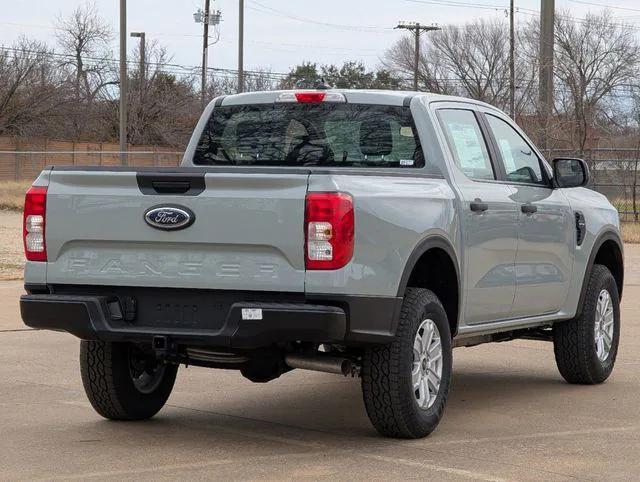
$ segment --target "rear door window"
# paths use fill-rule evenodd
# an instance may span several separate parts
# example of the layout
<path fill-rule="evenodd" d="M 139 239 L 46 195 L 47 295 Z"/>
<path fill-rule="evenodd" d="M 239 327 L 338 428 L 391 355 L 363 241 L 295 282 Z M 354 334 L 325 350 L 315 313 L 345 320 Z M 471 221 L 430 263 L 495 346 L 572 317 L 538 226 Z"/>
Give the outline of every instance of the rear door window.
<path fill-rule="evenodd" d="M 426 165 L 417 131 L 409 108 L 379 105 L 321 103 L 317 104 L 265 104 L 219 107 L 215 109 L 203 132 L 195 153 L 193 163 L 199 165 L 256 165 L 279 166 L 335 166 L 339 167 L 420 168 Z"/>
<path fill-rule="evenodd" d="M 455 162 L 460 169 L 469 179 L 486 180 L 495 180 L 496 178 L 486 143 L 477 119 L 473 111 L 460 109 L 442 109 L 437 112 Z"/>

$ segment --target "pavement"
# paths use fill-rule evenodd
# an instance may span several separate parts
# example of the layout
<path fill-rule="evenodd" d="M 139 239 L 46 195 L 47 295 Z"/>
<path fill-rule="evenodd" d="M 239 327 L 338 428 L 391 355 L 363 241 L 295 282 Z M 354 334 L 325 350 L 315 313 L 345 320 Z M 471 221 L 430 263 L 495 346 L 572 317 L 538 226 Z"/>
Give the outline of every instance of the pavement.
<path fill-rule="evenodd" d="M 0 480 L 106 479 L 164 480 L 331 479 L 371 480 L 422 479 L 453 480 L 637 480 L 640 476 L 640 260 L 640 246 L 627 247 L 627 276 L 622 313 L 623 332 L 616 369 L 607 383 L 592 387 L 567 385 L 557 373 L 551 343 L 519 341 L 454 350 L 454 378 L 444 420 L 431 437 L 415 441 L 388 440 L 377 435 L 366 418 L 358 380 L 298 370 L 266 385 L 252 384 L 235 372 L 180 367 L 175 388 L 166 408 L 152 421 L 127 423 L 102 420 L 89 406 L 81 385 L 78 363 L 79 341 L 67 334 L 27 330 L 19 319 L 18 298 L 22 291 L 21 281 L 0 281 Z"/>

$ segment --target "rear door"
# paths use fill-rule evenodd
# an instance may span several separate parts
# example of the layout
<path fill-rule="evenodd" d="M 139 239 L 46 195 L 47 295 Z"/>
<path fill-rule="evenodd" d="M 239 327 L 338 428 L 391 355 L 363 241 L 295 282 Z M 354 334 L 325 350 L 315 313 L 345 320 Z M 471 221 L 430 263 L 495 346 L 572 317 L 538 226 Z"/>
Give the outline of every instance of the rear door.
<path fill-rule="evenodd" d="M 304 207 L 309 172 L 290 170 L 276 171 L 262 168 L 211 169 L 185 168 L 172 170 L 96 170 L 52 169 L 48 191 L 46 235 L 48 256 L 47 283 L 245 290 L 304 292 Z M 195 216 L 194 223 L 182 230 L 168 231 L 153 227 L 145 221 L 145 213 L 152 208 L 164 206 L 184 208 Z"/>
<path fill-rule="evenodd" d="M 455 104 L 448 104 L 436 111 L 449 148 L 454 165 L 452 171 L 462 200 L 461 217 L 465 247 L 466 302 L 465 319 L 466 324 L 472 324 L 502 320 L 510 316 L 515 290 L 515 279 L 514 268 L 517 244 L 517 225 L 518 215 L 516 204 L 512 198 L 513 190 L 507 185 L 497 182 L 498 172 L 493 159 L 495 155 L 487 143 L 479 124 L 479 113 L 469 108 L 460 107 Z"/>

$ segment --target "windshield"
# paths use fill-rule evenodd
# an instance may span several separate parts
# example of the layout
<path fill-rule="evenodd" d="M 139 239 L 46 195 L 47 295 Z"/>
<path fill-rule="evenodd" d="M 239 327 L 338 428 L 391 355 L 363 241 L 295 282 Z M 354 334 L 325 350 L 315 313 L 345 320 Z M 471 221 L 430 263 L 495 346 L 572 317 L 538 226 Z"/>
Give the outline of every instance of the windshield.
<path fill-rule="evenodd" d="M 420 168 L 424 166 L 424 158 L 415 126 L 409 108 L 379 105 L 318 103 L 314 104 L 264 104 L 220 107 L 215 108 L 198 144 L 194 157 L 194 165 L 232 165 L 382 167 Z"/>

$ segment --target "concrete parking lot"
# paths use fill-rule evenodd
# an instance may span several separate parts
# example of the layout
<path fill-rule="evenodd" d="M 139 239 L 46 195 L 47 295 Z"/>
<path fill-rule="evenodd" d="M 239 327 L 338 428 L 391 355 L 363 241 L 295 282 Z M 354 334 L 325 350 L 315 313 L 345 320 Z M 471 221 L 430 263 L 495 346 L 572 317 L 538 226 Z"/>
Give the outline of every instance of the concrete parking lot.
<path fill-rule="evenodd" d="M 394 479 L 565 480 L 638 479 L 640 470 L 640 273 L 640 247 L 627 248 L 626 290 L 624 295 L 622 340 L 616 371 L 605 385 L 590 387 L 566 385 L 556 370 L 551 343 L 521 341 L 455 350 L 454 355 L 454 380 L 444 421 L 430 438 L 416 441 L 387 440 L 377 436 L 367 420 L 361 398 L 359 380 L 299 371 L 290 373 L 267 385 L 253 385 L 237 373 L 196 368 L 181 368 L 169 405 L 152 422 L 120 423 L 103 420 L 93 412 L 82 391 L 78 365 L 78 341 L 69 335 L 26 330 L 19 319 L 18 298 L 22 291 L 21 281 L 0 281 L 0 480 L 73 479 L 124 479 L 147 480 L 182 479 Z"/>

